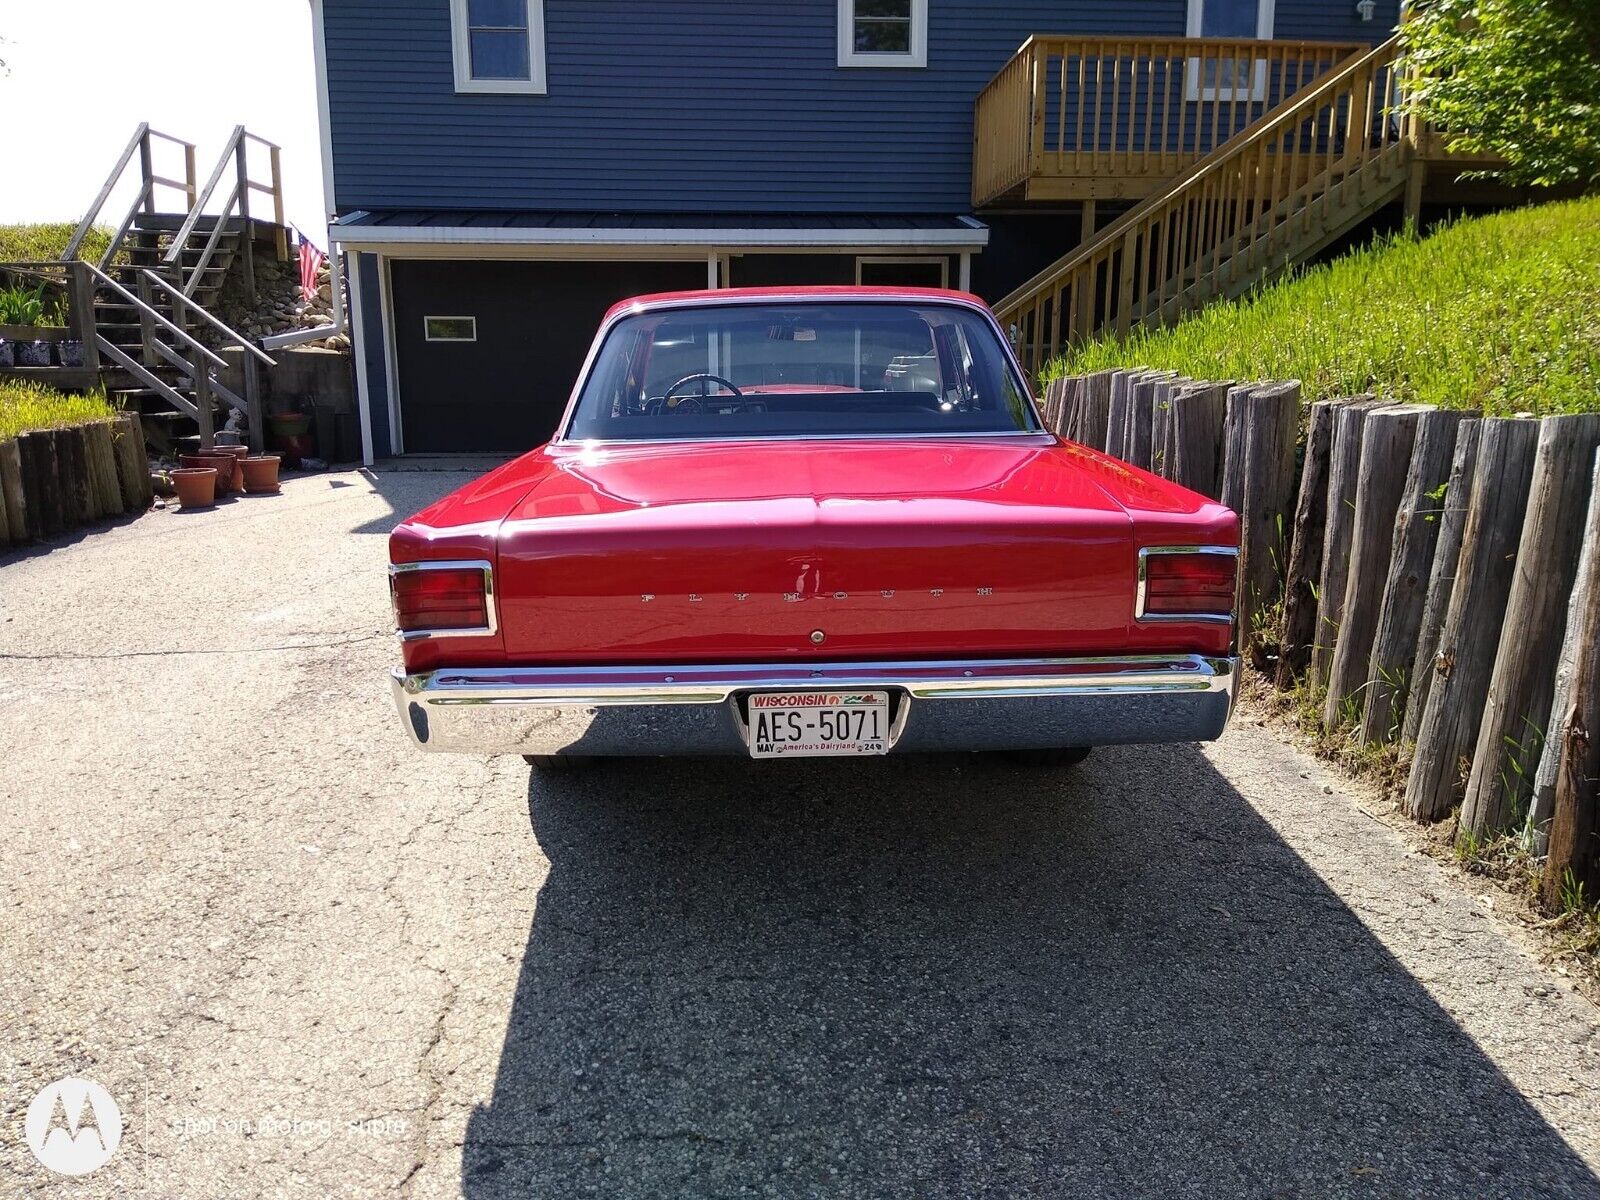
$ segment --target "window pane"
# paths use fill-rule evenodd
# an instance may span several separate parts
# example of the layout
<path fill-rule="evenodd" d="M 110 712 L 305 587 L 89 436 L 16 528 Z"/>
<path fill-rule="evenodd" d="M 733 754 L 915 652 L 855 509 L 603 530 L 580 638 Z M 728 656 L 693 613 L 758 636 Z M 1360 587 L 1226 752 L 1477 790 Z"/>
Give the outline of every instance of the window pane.
<path fill-rule="evenodd" d="M 860 53 L 889 53 L 910 54 L 910 20 L 893 20 L 871 19 L 857 21 L 855 26 L 854 49 Z"/>
<path fill-rule="evenodd" d="M 431 316 L 424 316 L 425 339 L 429 341 L 476 341 L 475 317 Z"/>
<path fill-rule="evenodd" d="M 858 19 L 869 18 L 896 18 L 910 21 L 912 13 L 912 0 L 856 0 L 855 15 Z"/>
<path fill-rule="evenodd" d="M 468 0 L 469 26 L 476 27 L 527 28 L 528 23 L 527 0 Z"/>
<path fill-rule="evenodd" d="M 529 40 L 525 32 L 494 32 L 474 31 L 470 34 L 471 44 L 471 69 L 473 79 L 505 79 L 526 80 L 530 78 Z"/>
<path fill-rule="evenodd" d="M 1257 36 L 1257 21 L 1258 13 L 1257 0 L 1203 0 L 1201 19 L 1201 36 L 1213 37 L 1253 38 Z"/>

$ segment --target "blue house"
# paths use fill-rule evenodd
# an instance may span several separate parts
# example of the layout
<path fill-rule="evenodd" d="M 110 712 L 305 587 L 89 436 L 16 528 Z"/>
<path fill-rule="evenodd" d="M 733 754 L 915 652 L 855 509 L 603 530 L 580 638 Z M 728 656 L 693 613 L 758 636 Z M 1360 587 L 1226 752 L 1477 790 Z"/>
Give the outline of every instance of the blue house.
<path fill-rule="evenodd" d="M 617 299 L 644 291 L 771 284 L 870 283 L 961 286 L 995 300 L 1297 92 L 1390 34 L 1399 0 L 1126 0 L 1114 5 L 1067 0 L 652 0 L 312 0 L 333 241 L 347 253 L 364 436 L 370 455 L 526 449 L 553 431 L 601 313 Z"/>

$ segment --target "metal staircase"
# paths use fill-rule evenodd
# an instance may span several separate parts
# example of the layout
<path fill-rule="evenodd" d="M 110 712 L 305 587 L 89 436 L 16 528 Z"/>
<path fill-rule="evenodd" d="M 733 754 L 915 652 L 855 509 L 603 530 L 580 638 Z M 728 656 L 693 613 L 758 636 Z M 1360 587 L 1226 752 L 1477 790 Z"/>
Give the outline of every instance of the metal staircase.
<path fill-rule="evenodd" d="M 1408 191 L 1418 178 L 1417 130 L 1397 104 L 1400 66 L 1398 37 L 1351 58 L 1308 88 L 1293 93 L 1142 202 L 994 306 L 1001 322 L 1014 329 L 1017 348 L 1032 371 L 1073 342 L 1106 330 L 1124 334 L 1135 324 L 1166 325 L 1212 301 L 1235 297 L 1294 263 L 1304 261 Z"/>
<path fill-rule="evenodd" d="M 268 242 L 279 259 L 288 257 L 278 147 L 236 126 L 204 188 L 196 188 L 194 145 L 140 124 L 62 256 L 72 271 L 74 304 L 88 309 L 93 319 L 75 322 L 84 330 L 86 366 L 98 367 L 109 395 L 119 406 L 142 412 L 158 445 L 192 424 L 204 446 L 211 445 L 220 409 L 241 412 L 252 444 L 259 448 L 262 422 L 256 378 L 258 364 L 274 365 L 260 346 L 225 325 L 211 311 L 229 274 L 237 271 L 253 297 L 255 285 L 255 257 Z M 111 197 L 137 160 L 138 184 L 129 209 L 96 263 L 81 262 L 80 252 Z M 229 365 L 216 351 L 231 346 L 244 350 L 244 395 L 223 386 L 217 374 Z M 157 173 L 154 154 L 158 143 L 179 147 L 183 156 L 183 179 Z M 271 197 L 272 220 L 258 220 L 250 214 L 252 192 Z M 268 155 L 269 183 L 252 178 L 251 146 Z M 164 207 L 157 201 L 163 189 L 183 194 L 182 208 Z M 218 196 L 223 179 L 233 181 L 227 197 Z"/>

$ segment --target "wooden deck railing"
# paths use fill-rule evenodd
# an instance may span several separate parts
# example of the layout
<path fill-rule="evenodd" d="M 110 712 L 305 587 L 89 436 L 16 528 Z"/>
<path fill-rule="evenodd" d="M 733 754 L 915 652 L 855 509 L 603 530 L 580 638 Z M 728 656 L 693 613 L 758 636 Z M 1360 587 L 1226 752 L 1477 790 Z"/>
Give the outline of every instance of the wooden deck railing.
<path fill-rule="evenodd" d="M 978 96 L 974 117 L 973 202 L 980 206 L 1004 197 L 1035 200 L 1140 198 L 1260 118 L 1275 105 L 1370 48 L 1358 43 L 1202 38 L 1137 38 L 1038 36 L 1030 38 Z"/>
<path fill-rule="evenodd" d="M 1262 275 L 1309 254 L 1404 188 L 1413 120 L 1397 108 L 1398 38 L 1393 38 L 1295 94 L 1248 129 L 1224 143 L 1155 194 L 994 306 L 1002 322 L 1018 327 L 1019 351 L 1032 370 L 1060 351 L 1068 339 L 1082 339 L 1106 327 L 1125 333 L 1134 322 L 1165 324 L 1211 299 L 1241 292 Z"/>

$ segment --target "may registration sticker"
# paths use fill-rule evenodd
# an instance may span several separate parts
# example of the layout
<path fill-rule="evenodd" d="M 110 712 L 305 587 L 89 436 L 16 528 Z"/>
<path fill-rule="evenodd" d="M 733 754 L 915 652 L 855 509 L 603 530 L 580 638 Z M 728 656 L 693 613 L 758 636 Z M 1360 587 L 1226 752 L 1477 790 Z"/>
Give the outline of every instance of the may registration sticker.
<path fill-rule="evenodd" d="M 880 691 L 840 691 L 760 693 L 748 697 L 748 737 L 752 757 L 838 756 L 887 753 L 889 724 L 888 692 Z"/>

